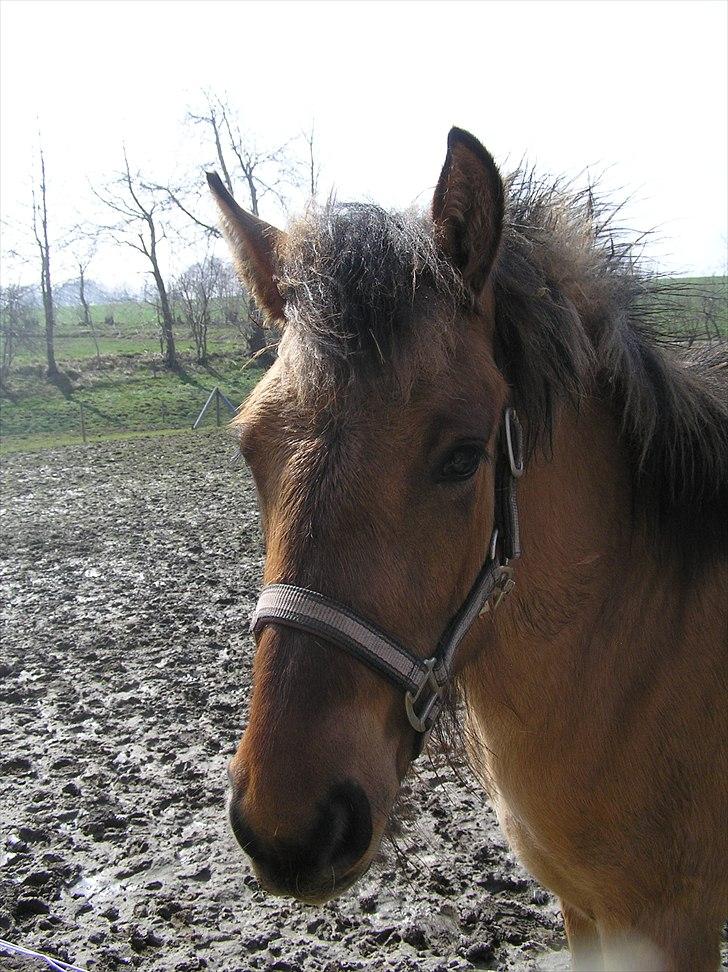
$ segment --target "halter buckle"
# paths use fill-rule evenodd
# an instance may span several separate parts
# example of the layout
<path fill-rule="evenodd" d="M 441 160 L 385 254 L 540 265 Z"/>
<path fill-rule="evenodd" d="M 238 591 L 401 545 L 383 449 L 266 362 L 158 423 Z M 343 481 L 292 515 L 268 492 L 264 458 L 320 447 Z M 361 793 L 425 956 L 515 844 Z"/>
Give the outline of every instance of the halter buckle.
<path fill-rule="evenodd" d="M 514 569 L 506 564 L 499 566 L 497 576 L 494 583 L 494 588 L 480 612 L 481 617 L 490 612 L 495 612 L 506 595 L 510 593 L 515 586 Z"/>
<path fill-rule="evenodd" d="M 444 686 L 439 683 L 434 673 L 437 658 L 433 657 L 424 660 L 425 670 L 424 677 L 414 695 L 408 690 L 405 695 L 405 708 L 410 725 L 419 733 L 427 733 L 431 728 L 439 712 Z M 431 694 L 427 697 L 419 714 L 415 708 L 427 688 L 431 689 Z"/>

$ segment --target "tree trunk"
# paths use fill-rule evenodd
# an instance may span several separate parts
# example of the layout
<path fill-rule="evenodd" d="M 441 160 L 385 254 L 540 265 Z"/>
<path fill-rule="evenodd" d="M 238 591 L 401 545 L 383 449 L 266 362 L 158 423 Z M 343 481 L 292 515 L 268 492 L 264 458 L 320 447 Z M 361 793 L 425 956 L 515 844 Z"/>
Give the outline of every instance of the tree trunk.
<path fill-rule="evenodd" d="M 252 171 L 244 170 L 245 177 L 248 184 L 252 212 L 257 218 L 259 215 L 257 189 L 254 177 Z"/>
<path fill-rule="evenodd" d="M 9 323 L 3 334 L 2 362 L 0 365 L 0 386 L 3 385 L 9 374 L 14 354 L 13 332 Z"/>
<path fill-rule="evenodd" d="M 223 174 L 224 180 L 229 192 L 233 195 L 233 188 L 230 176 L 226 166 L 218 129 L 215 113 L 211 109 L 210 120 L 214 134 L 218 158 Z"/>
<path fill-rule="evenodd" d="M 79 294 L 82 307 L 84 324 L 89 330 L 95 345 L 97 363 L 100 363 L 100 351 L 95 329 L 90 312 L 90 308 L 85 297 L 85 281 L 83 265 L 79 263 Z"/>
<path fill-rule="evenodd" d="M 174 371 L 178 366 L 174 334 L 174 319 L 170 305 L 167 292 L 156 257 L 155 239 L 153 235 L 151 249 L 149 256 L 160 301 L 162 339 L 164 347 L 164 354 L 165 366 Z"/>
<path fill-rule="evenodd" d="M 154 274 L 159 294 L 162 316 L 162 329 L 165 347 L 165 365 L 172 370 L 178 367 L 174 334 L 174 320 L 169 303 L 165 286 L 158 269 L 155 264 Z"/>
<path fill-rule="evenodd" d="M 48 239 L 48 229 L 45 167 L 42 149 L 40 153 L 41 165 L 42 226 L 43 234 L 43 242 L 40 246 L 41 254 L 41 287 L 44 307 L 48 376 L 54 376 L 58 374 L 58 369 L 55 358 L 54 343 L 54 333 L 55 325 L 50 268 L 50 253 Z"/>
<path fill-rule="evenodd" d="M 53 303 L 47 253 L 43 259 L 43 268 L 41 284 L 44 311 L 47 360 L 47 374 L 52 377 L 58 374 L 58 367 L 55 359 L 54 342 L 54 330 L 55 324 Z"/>

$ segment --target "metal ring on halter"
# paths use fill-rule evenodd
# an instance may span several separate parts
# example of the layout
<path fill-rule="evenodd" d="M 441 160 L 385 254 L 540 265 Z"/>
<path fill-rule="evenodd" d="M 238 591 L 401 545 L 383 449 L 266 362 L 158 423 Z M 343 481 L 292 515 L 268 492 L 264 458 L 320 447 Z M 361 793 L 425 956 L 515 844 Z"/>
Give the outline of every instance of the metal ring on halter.
<path fill-rule="evenodd" d="M 494 527 L 491 537 L 489 548 L 489 557 L 490 561 L 495 562 L 497 555 L 497 545 L 498 541 L 499 531 L 498 527 Z"/>
<path fill-rule="evenodd" d="M 489 551 L 489 558 L 494 566 L 494 584 L 492 592 L 483 605 L 479 613 L 480 618 L 495 611 L 503 599 L 515 586 L 514 572 L 507 557 L 501 561 L 498 557 L 498 540 L 499 530 L 495 527 L 492 534 Z"/>

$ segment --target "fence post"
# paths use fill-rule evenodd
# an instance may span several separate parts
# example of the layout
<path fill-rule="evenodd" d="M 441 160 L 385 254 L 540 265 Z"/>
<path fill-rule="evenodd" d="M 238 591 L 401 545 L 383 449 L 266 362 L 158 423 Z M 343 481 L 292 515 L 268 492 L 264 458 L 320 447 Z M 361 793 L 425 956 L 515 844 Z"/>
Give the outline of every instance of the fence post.
<path fill-rule="evenodd" d="M 217 385 L 210 394 L 192 427 L 193 431 L 197 428 L 211 403 L 213 397 L 216 397 Z"/>
<path fill-rule="evenodd" d="M 80 404 L 80 418 L 82 439 L 84 444 L 87 444 L 87 439 L 85 421 L 84 408 L 84 404 L 82 401 Z"/>
<path fill-rule="evenodd" d="M 224 393 L 220 391 L 219 387 L 215 386 L 211 392 L 192 427 L 193 430 L 197 429 L 208 409 L 211 405 L 214 397 L 215 402 L 216 416 L 216 423 L 217 427 L 221 427 L 221 403 L 227 407 L 231 414 L 235 414 L 236 408 L 230 401 Z"/>

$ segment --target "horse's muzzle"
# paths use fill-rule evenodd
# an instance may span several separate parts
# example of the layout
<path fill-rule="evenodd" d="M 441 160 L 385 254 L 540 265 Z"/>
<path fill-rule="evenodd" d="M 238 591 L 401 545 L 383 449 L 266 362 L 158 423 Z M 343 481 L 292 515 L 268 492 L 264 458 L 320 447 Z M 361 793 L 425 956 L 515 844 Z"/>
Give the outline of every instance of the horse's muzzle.
<path fill-rule="evenodd" d="M 361 786 L 351 780 L 332 787 L 326 800 L 319 805 L 317 818 L 304 838 L 296 841 L 287 840 L 263 841 L 258 837 L 248 821 L 243 810 L 244 801 L 239 794 L 233 794 L 229 808 L 231 826 L 240 845 L 253 862 L 256 875 L 262 887 L 270 893 L 293 897 L 313 903 L 320 903 L 340 893 L 352 884 L 369 865 L 363 862 L 371 843 L 373 832 L 370 803 Z"/>

